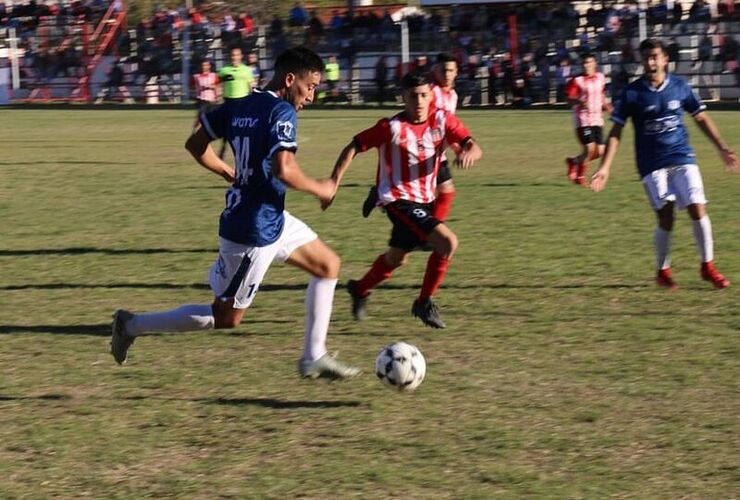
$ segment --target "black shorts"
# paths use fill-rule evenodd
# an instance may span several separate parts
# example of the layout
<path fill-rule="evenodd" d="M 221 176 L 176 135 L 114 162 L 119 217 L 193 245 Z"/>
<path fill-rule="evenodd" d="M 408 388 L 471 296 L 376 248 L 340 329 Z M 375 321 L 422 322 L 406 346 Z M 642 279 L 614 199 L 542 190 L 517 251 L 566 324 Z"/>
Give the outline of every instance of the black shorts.
<path fill-rule="evenodd" d="M 393 225 L 389 246 L 411 251 L 426 241 L 428 236 L 441 222 L 432 216 L 432 203 L 425 204 L 412 202 L 404 200 L 399 200 L 384 206 L 386 213 Z"/>
<path fill-rule="evenodd" d="M 218 104 L 213 102 L 199 99 L 196 99 L 196 107 L 198 114 L 207 113 L 211 111 L 216 108 Z"/>
<path fill-rule="evenodd" d="M 591 143 L 595 143 L 598 145 L 604 145 L 602 127 L 598 126 L 590 126 L 588 127 L 581 127 L 577 128 L 577 134 L 580 141 L 582 145 L 586 145 Z"/>
<path fill-rule="evenodd" d="M 441 164 L 437 176 L 437 184 L 438 186 L 447 181 L 452 179 L 452 175 L 447 160 L 441 161 Z"/>

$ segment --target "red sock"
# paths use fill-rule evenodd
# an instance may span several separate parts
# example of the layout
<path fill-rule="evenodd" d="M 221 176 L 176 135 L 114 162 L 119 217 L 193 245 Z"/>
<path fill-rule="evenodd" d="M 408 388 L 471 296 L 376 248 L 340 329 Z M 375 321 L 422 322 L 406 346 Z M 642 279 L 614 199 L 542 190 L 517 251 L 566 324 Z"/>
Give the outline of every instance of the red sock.
<path fill-rule="evenodd" d="M 359 295 L 364 296 L 368 295 L 372 289 L 373 289 L 379 284 L 391 277 L 393 270 L 386 262 L 384 254 L 381 254 L 374 262 L 371 267 L 358 283 L 356 290 Z"/>
<path fill-rule="evenodd" d="M 433 252 L 428 259 L 426 270 L 419 298 L 422 301 L 431 298 L 440 286 L 446 274 L 450 260 Z"/>
<path fill-rule="evenodd" d="M 453 201 L 456 194 L 455 190 L 450 192 L 439 192 L 434 202 L 433 209 L 433 217 L 440 221 L 445 221 L 448 215 Z"/>
<path fill-rule="evenodd" d="M 588 169 L 588 164 L 583 162 L 582 162 L 578 164 L 578 168 L 577 175 L 579 177 L 584 177 Z"/>

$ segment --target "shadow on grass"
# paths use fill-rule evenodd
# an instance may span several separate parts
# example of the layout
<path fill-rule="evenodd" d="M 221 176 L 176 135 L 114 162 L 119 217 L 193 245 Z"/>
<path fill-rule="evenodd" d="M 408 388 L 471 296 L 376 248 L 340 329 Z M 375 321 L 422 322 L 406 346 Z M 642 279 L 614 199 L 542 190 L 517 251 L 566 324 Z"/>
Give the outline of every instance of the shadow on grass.
<path fill-rule="evenodd" d="M 270 398 L 227 398 L 223 397 L 211 398 L 181 398 L 139 395 L 121 397 L 121 399 L 134 401 L 156 399 L 154 400 L 177 401 L 189 401 L 210 404 L 229 406 L 255 406 L 274 409 L 295 409 L 326 408 L 357 407 L 364 406 L 360 401 L 333 401 L 321 400 L 317 401 L 297 400 L 285 400 Z"/>
<path fill-rule="evenodd" d="M 14 250 L 8 249 L 0 250 L 0 256 L 16 256 L 39 255 L 77 255 L 97 253 L 109 255 L 150 254 L 157 254 L 161 253 L 166 254 L 191 253 L 210 253 L 217 254 L 219 250 L 215 248 L 201 249 L 183 249 L 161 248 L 142 248 L 138 249 L 132 248 L 123 248 L 119 249 L 111 248 L 83 247 L 70 247 L 53 249 L 46 248 L 38 249 L 20 249 Z"/>
<path fill-rule="evenodd" d="M 45 333 L 71 335 L 111 336 L 111 322 L 107 323 L 95 324 L 61 325 L 0 325 L 0 335 L 4 334 L 25 333 Z"/>
<path fill-rule="evenodd" d="M 215 404 L 229 406 L 257 406 L 265 408 L 280 409 L 325 408 L 354 407 L 359 407 L 363 405 L 358 401 L 324 401 L 326 400 L 314 401 L 296 400 L 294 401 L 269 398 L 207 398 L 205 399 L 196 399 L 195 401 L 203 402 L 209 404 Z"/>
<path fill-rule="evenodd" d="M 36 396 L 12 396 L 4 395 L 0 394 L 0 402 L 5 401 L 32 400 L 67 400 L 72 397 L 64 394 L 47 394 Z"/>
<path fill-rule="evenodd" d="M 7 334 L 40 333 L 44 333 L 60 335 L 83 335 L 107 337 L 111 336 L 111 322 L 94 324 L 49 325 L 0 325 L 0 335 Z M 293 320 L 285 319 L 274 319 L 264 320 L 248 318 L 244 320 L 240 327 L 233 329 L 227 329 L 211 330 L 205 334 L 212 335 L 252 336 L 261 334 L 247 331 L 243 328 L 248 328 L 250 324 L 270 324 L 293 323 Z M 146 336 L 154 336 L 167 335 L 166 333 L 153 333 Z"/>

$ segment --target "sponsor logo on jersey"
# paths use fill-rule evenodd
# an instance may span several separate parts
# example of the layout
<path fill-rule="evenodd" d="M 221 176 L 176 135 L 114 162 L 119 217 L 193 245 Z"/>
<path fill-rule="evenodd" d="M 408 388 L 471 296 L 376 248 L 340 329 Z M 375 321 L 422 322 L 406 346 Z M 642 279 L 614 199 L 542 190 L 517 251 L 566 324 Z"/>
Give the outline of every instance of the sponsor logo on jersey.
<path fill-rule="evenodd" d="M 256 126 L 259 120 L 258 118 L 244 117 L 233 117 L 231 122 L 232 127 L 243 128 L 251 128 Z"/>
<path fill-rule="evenodd" d="M 675 110 L 680 108 L 680 102 L 677 100 L 670 100 L 668 103 L 668 109 L 671 110 Z"/>
<path fill-rule="evenodd" d="M 649 135 L 655 135 L 670 132 L 678 128 L 682 122 L 679 116 L 669 116 L 652 120 L 646 120 L 644 124 L 644 134 Z"/>

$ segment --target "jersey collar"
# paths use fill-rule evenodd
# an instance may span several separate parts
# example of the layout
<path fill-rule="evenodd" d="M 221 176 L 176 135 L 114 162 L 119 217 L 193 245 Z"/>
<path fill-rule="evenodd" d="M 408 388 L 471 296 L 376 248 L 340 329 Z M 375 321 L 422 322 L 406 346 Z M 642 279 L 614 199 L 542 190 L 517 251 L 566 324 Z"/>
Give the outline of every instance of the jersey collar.
<path fill-rule="evenodd" d="M 646 86 L 650 91 L 655 92 L 660 92 L 666 88 L 669 83 L 670 79 L 670 75 L 667 74 L 665 79 L 663 83 L 657 88 L 654 88 L 650 83 L 648 78 L 644 76 L 644 81 Z"/>
<path fill-rule="evenodd" d="M 266 93 L 272 95 L 273 97 L 280 98 L 276 92 L 269 90 L 265 90 L 257 88 L 255 88 L 254 87 L 253 92 L 258 93 Z"/>

